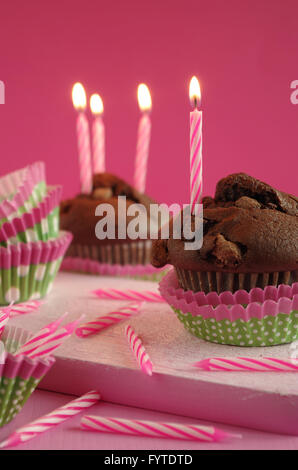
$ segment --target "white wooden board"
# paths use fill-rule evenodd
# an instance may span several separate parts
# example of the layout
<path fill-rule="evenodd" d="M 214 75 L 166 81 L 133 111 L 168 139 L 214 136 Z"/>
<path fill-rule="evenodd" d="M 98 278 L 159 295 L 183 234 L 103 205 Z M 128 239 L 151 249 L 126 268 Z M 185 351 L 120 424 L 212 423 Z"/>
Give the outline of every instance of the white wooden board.
<path fill-rule="evenodd" d="M 195 361 L 212 356 L 232 356 L 243 355 L 258 356 L 267 355 L 289 357 L 290 352 L 289 345 L 260 348 L 243 348 L 213 344 L 196 338 L 186 331 L 167 304 L 146 303 L 141 314 L 130 319 L 130 323 L 141 337 L 155 367 L 153 377 L 148 377 L 139 370 L 130 352 L 124 332 L 127 320 L 111 327 L 94 336 L 82 339 L 74 335 L 55 353 L 57 362 L 41 384 L 42 388 L 50 390 L 78 395 L 95 388 L 100 390 L 105 401 L 163 411 L 210 420 L 272 431 L 298 435 L 298 373 L 280 373 L 208 372 L 196 370 L 190 365 Z M 58 274 L 52 291 L 37 312 L 14 318 L 10 322 L 35 332 L 68 310 L 70 321 L 85 313 L 87 321 L 123 305 L 121 301 L 100 300 L 90 293 L 93 289 L 112 287 L 116 288 L 151 289 L 157 290 L 157 283 L 62 272 Z"/>

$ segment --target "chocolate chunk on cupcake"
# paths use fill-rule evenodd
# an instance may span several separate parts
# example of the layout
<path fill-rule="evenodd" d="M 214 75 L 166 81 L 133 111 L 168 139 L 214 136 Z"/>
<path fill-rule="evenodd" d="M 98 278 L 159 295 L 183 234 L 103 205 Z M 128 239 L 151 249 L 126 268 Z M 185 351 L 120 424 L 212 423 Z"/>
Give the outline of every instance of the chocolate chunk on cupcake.
<path fill-rule="evenodd" d="M 298 281 L 298 198 L 277 190 L 269 185 L 243 173 L 228 175 L 218 182 L 214 198 L 206 197 L 202 201 L 204 206 L 203 221 L 203 244 L 201 250 L 184 250 L 184 239 L 176 240 L 172 236 L 167 240 L 158 240 L 154 242 L 152 256 L 152 266 L 159 267 L 169 263 L 175 267 L 180 286 L 186 290 L 210 292 L 236 291 L 240 289 L 249 290 L 254 287 L 264 287 L 270 285 L 291 284 Z"/>

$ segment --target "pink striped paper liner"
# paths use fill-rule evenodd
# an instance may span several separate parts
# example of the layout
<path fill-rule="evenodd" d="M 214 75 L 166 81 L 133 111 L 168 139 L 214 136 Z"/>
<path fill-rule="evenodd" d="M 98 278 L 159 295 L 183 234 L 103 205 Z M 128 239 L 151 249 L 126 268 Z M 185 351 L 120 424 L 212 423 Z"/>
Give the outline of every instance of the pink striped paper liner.
<path fill-rule="evenodd" d="M 0 365 L 0 378 L 4 377 L 10 379 L 17 377 L 23 380 L 27 380 L 29 377 L 33 377 L 35 379 L 40 379 L 49 369 L 54 364 L 55 360 L 52 356 L 45 358 L 41 358 L 33 359 L 26 356 L 21 356 L 17 357 L 13 354 L 7 352 L 5 356 L 5 363 Z"/>
<path fill-rule="evenodd" d="M 101 398 L 99 392 L 95 391 L 90 391 L 82 396 L 55 410 L 47 414 L 20 428 L 14 432 L 4 441 L 0 443 L 0 448 L 4 448 L 13 447 L 34 438 L 73 417 L 97 403 Z"/>
<path fill-rule="evenodd" d="M 277 287 L 272 286 L 268 286 L 264 289 L 256 288 L 251 289 L 250 292 L 239 290 L 233 294 L 227 291 L 220 294 L 213 292 L 206 294 L 202 292 L 193 293 L 192 291 L 185 291 L 179 287 L 178 281 L 175 271 L 171 270 L 162 280 L 159 285 L 160 292 L 165 301 L 175 308 L 184 313 L 188 313 L 194 316 L 199 315 L 206 319 L 213 318 L 217 321 L 227 319 L 232 322 L 238 319 L 242 319 L 247 322 L 252 318 L 257 318 L 261 319 L 268 315 L 276 317 L 279 313 L 288 314 L 298 309 L 298 283 L 295 283 L 291 286 L 285 285 L 281 285 Z"/>
<path fill-rule="evenodd" d="M 0 392 L 2 399 L 0 403 L 0 427 L 10 422 L 19 411 L 32 393 L 40 381 L 53 365 L 55 360 L 52 356 L 45 359 L 31 359 L 24 356 L 16 357 L 14 354 L 6 352 L 0 366 Z"/>
<path fill-rule="evenodd" d="M 5 327 L 2 335 L 1 340 L 5 345 L 5 350 L 10 353 L 12 353 L 16 358 L 16 351 L 32 337 L 32 333 L 30 331 L 23 328 L 8 324 Z"/>
<path fill-rule="evenodd" d="M 0 219 L 8 216 L 16 212 L 20 206 L 21 208 L 32 194 L 34 187 L 39 183 L 43 181 L 45 182 L 45 164 L 42 162 L 37 162 L 27 167 L 16 171 L 5 176 L 0 179 L 0 198 L 4 198 L 0 204 Z"/>
<path fill-rule="evenodd" d="M 70 232 L 60 231 L 60 235 L 58 239 L 43 242 L 19 243 L 16 245 L 10 245 L 6 247 L 0 247 L 0 263 L 1 269 L 10 269 L 11 267 L 24 266 L 28 266 L 32 264 L 47 263 L 62 257 L 73 237 Z"/>
<path fill-rule="evenodd" d="M 153 364 L 141 340 L 129 324 L 125 329 L 125 333 L 131 350 L 141 369 L 144 373 L 150 376 L 152 375 Z"/>
<path fill-rule="evenodd" d="M 131 303 L 115 311 L 112 311 L 105 315 L 99 316 L 93 320 L 86 323 L 82 325 L 76 329 L 76 335 L 80 337 L 86 337 L 97 333 L 113 325 L 129 318 L 139 313 L 142 306 L 144 302 L 134 302 L 136 303 Z"/>
<path fill-rule="evenodd" d="M 9 245 L 6 247 L 0 247 L 0 303 L 6 305 L 11 303 L 20 301 L 24 302 L 30 299 L 36 299 L 44 296 L 48 293 L 57 270 L 68 247 L 72 239 L 72 233 L 60 231 L 58 239 L 50 240 L 45 242 L 19 243 L 15 245 Z"/>
<path fill-rule="evenodd" d="M 84 272 L 92 274 L 98 274 L 104 276 L 138 277 L 155 275 L 162 274 L 170 268 L 167 266 L 163 268 L 154 268 L 151 264 L 143 265 L 133 265 L 127 264 L 123 265 L 117 264 L 102 263 L 98 261 L 87 258 L 73 257 L 66 256 L 62 262 L 61 269 L 67 271 L 73 271 Z"/>
<path fill-rule="evenodd" d="M 39 204 L 29 212 L 27 212 L 18 217 L 14 217 L 13 219 L 8 222 L 3 223 L 0 229 L 0 242 L 9 242 L 20 233 L 25 232 L 29 229 L 32 229 L 36 224 L 40 223 L 47 218 L 54 208 L 59 206 L 62 190 L 62 186 L 57 186 L 48 190 L 47 194 Z M 16 240 L 16 244 L 20 241 Z M 9 217 L 9 214 L 6 215 Z"/>
<path fill-rule="evenodd" d="M 148 421 L 117 418 L 113 418 L 98 416 L 83 416 L 81 423 L 81 427 L 86 430 L 92 431 L 105 432 L 120 434 L 133 435 L 145 437 L 151 437 L 198 441 L 211 442 L 217 442 L 229 438 L 241 438 L 241 435 L 228 433 L 212 426 L 204 426 L 193 424 L 184 424 L 168 422 L 169 423 Z"/>

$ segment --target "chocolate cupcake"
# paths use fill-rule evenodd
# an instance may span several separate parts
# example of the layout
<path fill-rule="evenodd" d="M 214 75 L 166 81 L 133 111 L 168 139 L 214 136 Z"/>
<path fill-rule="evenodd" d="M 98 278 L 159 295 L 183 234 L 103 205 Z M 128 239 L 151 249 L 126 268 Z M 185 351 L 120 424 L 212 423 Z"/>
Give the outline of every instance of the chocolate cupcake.
<path fill-rule="evenodd" d="M 255 287 L 277 286 L 281 284 L 291 285 L 298 280 L 298 198 L 281 192 L 258 180 L 243 173 L 229 175 L 217 183 L 215 198 L 205 197 L 202 202 L 204 207 L 203 216 L 203 244 L 200 250 L 184 250 L 184 239 L 159 240 L 153 243 L 152 266 L 160 267 L 168 263 L 174 265 L 181 288 L 187 290 L 219 293 L 225 291 L 235 292 L 240 289 L 249 290 Z"/>
<path fill-rule="evenodd" d="M 89 272 L 94 274 L 119 275 L 154 279 L 163 270 L 154 268 L 150 263 L 152 243 L 149 239 L 150 229 L 149 219 L 150 213 L 150 204 L 155 202 L 146 195 L 139 192 L 117 176 L 107 173 L 93 175 L 93 187 L 90 195 L 81 194 L 72 199 L 62 201 L 60 208 L 61 226 L 71 231 L 74 237 L 63 264 L 64 269 Z M 147 223 L 142 233 L 140 229 L 139 238 L 133 240 L 120 233 L 119 221 L 126 227 L 134 217 L 127 215 L 127 210 L 133 204 L 142 204 L 146 210 Z M 95 215 L 96 208 L 101 204 L 110 204 L 114 210 L 114 217 L 111 223 L 115 225 L 115 239 L 98 239 L 95 232 L 96 225 L 106 214 L 99 216 Z M 119 210 L 118 196 L 125 196 L 124 206 Z"/>
<path fill-rule="evenodd" d="M 173 264 L 174 268 L 164 278 L 160 283 L 160 292 L 188 331 L 198 337 L 215 343 L 242 346 L 268 346 L 288 343 L 298 339 L 298 200 L 293 196 L 278 191 L 266 184 L 244 174 L 233 174 L 218 182 L 214 199 L 210 197 L 203 198 L 203 243 L 200 250 L 184 250 L 184 239 L 158 240 L 154 242 L 152 257 L 153 265 L 160 267 L 167 263 Z"/>

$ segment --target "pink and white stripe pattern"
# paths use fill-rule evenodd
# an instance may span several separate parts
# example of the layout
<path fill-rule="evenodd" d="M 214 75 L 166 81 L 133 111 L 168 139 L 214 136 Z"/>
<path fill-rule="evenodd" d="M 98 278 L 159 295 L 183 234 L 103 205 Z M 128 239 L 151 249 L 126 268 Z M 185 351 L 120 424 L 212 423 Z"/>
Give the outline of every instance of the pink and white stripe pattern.
<path fill-rule="evenodd" d="M 128 325 L 125 330 L 126 335 L 132 352 L 140 367 L 143 372 L 151 377 L 152 373 L 153 365 L 149 356 L 146 351 L 144 346 L 143 346 L 142 342 L 130 325 Z"/>
<path fill-rule="evenodd" d="M 147 167 L 149 151 L 150 140 L 151 130 L 151 121 L 150 117 L 148 113 L 144 112 L 141 118 L 139 123 L 136 156 L 135 165 L 134 182 L 134 186 L 139 192 L 143 193 L 145 192 L 146 182 Z"/>
<path fill-rule="evenodd" d="M 153 302 L 166 302 L 159 294 L 152 291 L 138 291 L 127 289 L 129 290 L 120 290 L 110 288 L 112 289 L 99 289 L 91 292 L 101 299 L 118 300 L 140 301 Z"/>
<path fill-rule="evenodd" d="M 92 133 L 93 155 L 93 174 L 105 172 L 105 129 L 103 121 L 101 117 L 97 115 L 94 119 L 92 126 Z"/>
<path fill-rule="evenodd" d="M 10 311 L 10 317 L 21 315 L 28 313 L 30 313 L 38 309 L 39 307 L 42 303 L 42 301 L 34 300 L 36 301 L 30 301 L 11 306 L 8 307 Z"/>
<path fill-rule="evenodd" d="M 5 310 L 0 311 L 0 338 L 6 325 L 8 321 L 10 316 L 9 314 L 9 310 L 7 309 L 3 309 Z"/>
<path fill-rule="evenodd" d="M 13 447 L 25 442 L 47 431 L 71 418 L 86 409 L 97 403 L 101 399 L 99 392 L 95 391 L 90 391 L 81 397 L 71 401 L 71 402 L 40 418 L 20 428 L 14 432 L 4 441 L 0 444 L 0 448 L 4 448 Z"/>
<path fill-rule="evenodd" d="M 91 157 L 90 142 L 89 127 L 87 119 L 84 112 L 79 112 L 77 119 L 77 133 L 78 141 L 79 163 L 80 170 L 81 192 L 84 194 L 90 194 L 92 190 L 92 174 Z"/>
<path fill-rule="evenodd" d="M 195 205 L 200 203 L 202 196 L 202 112 L 195 109 L 190 114 L 190 195 L 191 213 L 194 214 L 195 212 Z"/>
<path fill-rule="evenodd" d="M 194 366 L 202 370 L 209 371 L 224 371 L 231 372 L 235 371 L 250 372 L 298 372 L 298 359 L 270 357 L 255 358 L 247 357 L 215 357 L 206 359 L 205 359 L 195 363 Z"/>
<path fill-rule="evenodd" d="M 49 355 L 63 343 L 73 332 L 84 316 L 81 316 L 79 319 L 67 324 L 60 328 L 55 331 L 51 334 L 39 339 L 32 344 L 32 340 L 31 340 L 21 347 L 17 353 L 17 355 L 23 354 L 31 358 L 40 358 L 45 357 Z"/>
<path fill-rule="evenodd" d="M 228 433 L 226 432 L 211 426 L 204 426 L 193 424 L 184 424 L 156 422 L 139 420 L 133 420 L 96 416 L 82 416 L 81 423 L 82 428 L 91 431 L 106 432 L 147 437 L 167 438 L 174 439 L 213 442 L 221 441 L 230 437 L 241 438 L 241 435 Z"/>
<path fill-rule="evenodd" d="M 128 318 L 139 313 L 140 310 L 143 303 L 141 302 L 135 302 L 137 303 L 132 303 L 125 306 L 109 313 L 106 315 L 97 317 L 95 320 L 86 323 L 80 326 L 76 331 L 76 335 L 80 337 L 86 337 L 95 334 L 104 329 Z"/>
<path fill-rule="evenodd" d="M 64 313 L 61 317 L 45 326 L 37 333 L 31 337 L 29 341 L 24 344 L 16 353 L 16 355 L 26 354 L 26 352 L 29 352 L 37 347 L 40 342 L 43 341 L 57 330 L 57 329 L 62 322 L 65 317 L 66 317 L 67 313 Z"/>

